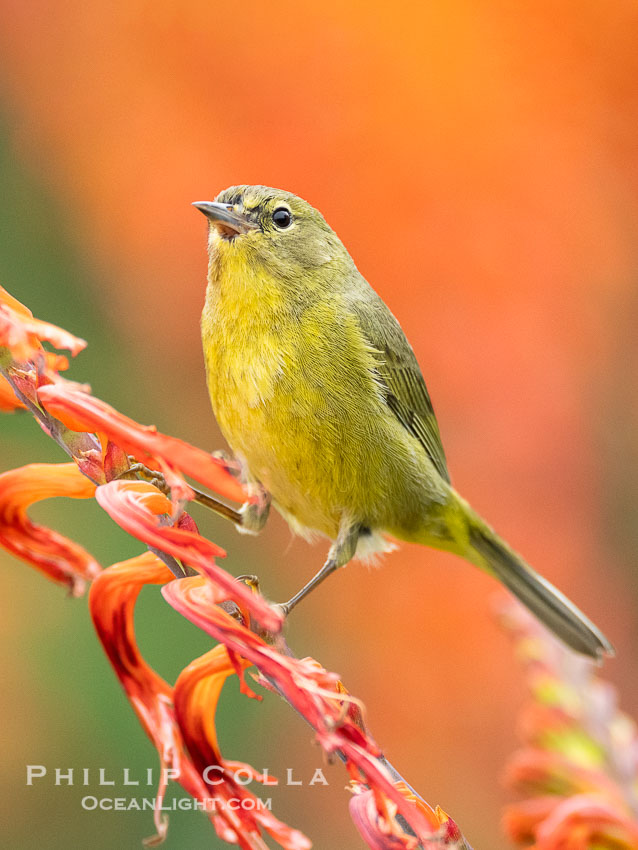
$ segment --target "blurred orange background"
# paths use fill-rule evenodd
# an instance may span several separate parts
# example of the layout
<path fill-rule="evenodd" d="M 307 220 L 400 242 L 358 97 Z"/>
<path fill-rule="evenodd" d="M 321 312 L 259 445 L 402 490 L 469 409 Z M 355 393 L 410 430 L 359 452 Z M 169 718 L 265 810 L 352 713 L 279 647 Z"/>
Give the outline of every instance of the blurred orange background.
<path fill-rule="evenodd" d="M 638 194 L 638 7 L 633 0 L 409 3 L 209 2 L 0 2 L 0 182 L 0 280 L 37 314 L 89 339 L 89 348 L 72 367 L 71 377 L 91 381 L 95 393 L 132 416 L 211 450 L 222 445 L 206 396 L 198 323 L 205 289 L 205 221 L 190 205 L 234 183 L 263 183 L 294 191 L 319 208 L 344 241 L 361 270 L 399 318 L 417 353 L 434 400 L 454 484 L 519 550 L 585 610 L 616 644 L 619 657 L 604 666 L 627 711 L 638 717 L 637 430 Z M 332 579 L 292 616 L 287 637 L 298 653 L 315 655 L 367 703 L 371 730 L 404 778 L 454 817 L 476 849 L 507 845 L 499 830 L 502 766 L 516 744 L 515 726 L 525 689 L 508 642 L 492 618 L 494 583 L 452 556 L 405 545 L 373 571 L 355 563 Z M 134 846 L 153 829 L 149 815 L 83 812 L 79 798 L 100 788 L 25 786 L 25 764 L 110 770 L 121 781 L 123 767 L 153 768 L 157 762 L 96 643 L 84 601 L 74 602 L 23 565 L 2 554 L 5 751 L 1 771 L 9 847 Z M 307 728 L 271 695 L 255 706 L 230 687 L 219 726 L 225 753 L 284 777 L 288 767 L 305 783 L 322 760 Z M 267 596 L 284 599 L 320 566 L 326 547 L 294 542 L 278 517 L 257 540 L 241 538 L 214 517 L 197 514 L 201 530 L 227 548 L 232 573 L 258 572 Z M 346 779 L 339 765 L 325 768 L 331 786 L 296 786 L 276 791 L 274 811 L 311 835 L 317 848 L 363 846 L 347 815 Z M 142 601 L 138 629 L 143 650 L 168 678 L 207 646 L 205 639 L 165 607 L 154 588 Z M 42 505 L 35 515 L 79 539 L 107 564 L 140 551 L 93 506 Z M 25 416 L 2 419 L 1 468 L 63 457 Z M 173 813 L 166 847 L 222 846 L 200 815 Z"/>

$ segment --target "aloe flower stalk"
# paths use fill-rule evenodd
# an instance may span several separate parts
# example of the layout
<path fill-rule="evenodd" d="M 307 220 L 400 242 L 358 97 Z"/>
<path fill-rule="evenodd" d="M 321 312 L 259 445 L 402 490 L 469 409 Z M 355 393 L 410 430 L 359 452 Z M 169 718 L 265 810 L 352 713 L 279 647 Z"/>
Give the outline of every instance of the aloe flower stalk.
<path fill-rule="evenodd" d="M 155 834 L 146 843 L 157 844 L 166 837 L 168 822 L 160 810 L 168 781 L 176 781 L 203 806 L 219 837 L 246 850 L 266 850 L 265 834 L 287 850 L 307 850 L 312 844 L 302 833 L 278 820 L 232 775 L 239 767 L 257 782 L 263 779 L 252 767 L 226 759 L 219 750 L 214 715 L 224 682 L 237 675 L 244 695 L 257 696 L 245 680 L 246 669 L 256 667 L 258 683 L 282 696 L 309 723 L 326 754 L 334 753 L 344 762 L 352 791 L 349 811 L 360 834 L 370 847 L 385 850 L 447 847 L 470 850 L 458 827 L 445 813 L 428 805 L 394 770 L 366 729 L 359 702 L 349 694 L 337 676 L 313 659 L 296 659 L 281 636 L 282 616 L 250 585 L 236 580 L 216 562 L 226 554 L 220 547 L 202 536 L 185 508 L 195 495 L 186 475 L 225 498 L 244 503 L 257 497 L 246 492 L 220 458 L 130 419 L 90 394 L 89 387 L 68 381 L 60 373 L 69 364 L 64 356 L 44 350 L 43 341 L 76 354 L 86 343 L 52 324 L 35 319 L 29 310 L 0 288 L 0 410 L 27 409 L 74 463 L 29 465 L 0 475 L 0 544 L 78 594 L 91 580 L 90 611 L 101 644 L 141 724 L 158 751 L 162 778 L 156 799 Z M 156 673 L 141 656 L 136 639 L 133 609 L 144 585 L 160 585 L 166 602 L 220 643 L 186 667 L 173 686 Z M 34 501 L 52 496 L 95 499 L 117 524 L 148 547 L 148 552 L 103 570 L 81 547 L 51 530 L 32 524 L 25 511 Z M 138 476 L 140 467 L 157 474 L 156 482 Z M 206 768 L 218 768 L 217 781 L 211 782 Z M 253 806 L 230 805 L 235 800 L 249 801 Z"/>
<path fill-rule="evenodd" d="M 618 708 L 617 696 L 613 687 L 599 677 L 598 668 L 589 660 L 568 651 L 518 605 L 511 603 L 503 607 L 501 619 L 512 636 L 527 679 L 529 699 L 519 722 L 524 747 L 514 754 L 506 769 L 505 784 L 523 799 L 508 806 L 504 815 L 505 830 L 514 842 L 534 850 L 636 850 L 638 846 L 638 734 L 634 722 Z"/>

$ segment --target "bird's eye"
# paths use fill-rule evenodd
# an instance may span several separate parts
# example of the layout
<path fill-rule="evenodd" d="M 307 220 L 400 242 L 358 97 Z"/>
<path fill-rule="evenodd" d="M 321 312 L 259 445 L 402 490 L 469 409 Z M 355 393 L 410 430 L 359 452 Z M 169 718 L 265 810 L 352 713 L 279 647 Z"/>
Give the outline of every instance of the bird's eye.
<path fill-rule="evenodd" d="M 284 207 L 279 207 L 274 211 L 272 216 L 274 224 L 280 229 L 285 229 L 289 227 L 292 222 L 292 216 L 290 211 Z"/>

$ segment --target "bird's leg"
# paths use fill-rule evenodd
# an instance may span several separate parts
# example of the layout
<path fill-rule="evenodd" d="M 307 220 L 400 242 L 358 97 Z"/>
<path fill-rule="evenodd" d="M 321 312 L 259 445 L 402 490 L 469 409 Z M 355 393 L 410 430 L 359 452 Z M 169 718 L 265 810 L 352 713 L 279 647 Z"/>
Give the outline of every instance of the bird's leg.
<path fill-rule="evenodd" d="M 210 495 L 199 490 L 189 483 L 189 487 L 195 493 L 193 501 L 206 507 L 221 516 L 233 522 L 239 531 L 255 534 L 261 531 L 267 520 L 270 506 L 270 496 L 259 482 L 248 482 L 247 486 L 250 493 L 257 496 L 258 502 L 246 502 L 239 511 L 219 501 Z M 155 486 L 166 495 L 170 495 L 170 489 L 162 473 L 156 470 L 150 469 L 130 455 L 129 460 L 131 466 L 116 477 L 120 478 L 139 477 Z M 242 470 L 236 463 L 218 453 L 218 455 L 226 464 L 227 471 L 238 477 Z"/>
<path fill-rule="evenodd" d="M 241 531 L 243 522 L 241 512 L 219 501 L 208 494 L 201 491 L 189 484 L 195 495 L 193 501 L 206 507 L 221 516 L 233 522 L 237 528 Z"/>
<path fill-rule="evenodd" d="M 219 501 L 210 495 L 199 490 L 189 483 L 190 487 L 195 494 L 194 501 L 208 508 L 219 515 L 233 522 L 237 528 L 241 530 L 242 522 L 241 513 L 227 505 Z M 240 478 L 242 471 L 241 465 L 223 450 L 217 450 L 212 453 L 214 458 L 221 462 L 224 466 L 226 471 L 235 478 Z"/>
<path fill-rule="evenodd" d="M 338 536 L 330 549 L 327 560 L 317 574 L 297 593 L 286 603 L 276 606 L 286 617 L 294 607 L 332 573 L 349 562 L 356 552 L 361 525 L 343 524 Z"/>
<path fill-rule="evenodd" d="M 243 504 L 238 512 L 219 502 L 206 494 L 202 494 L 193 487 L 196 501 L 209 507 L 216 512 L 234 522 L 238 531 L 243 533 L 256 534 L 262 530 L 268 518 L 271 501 L 270 495 L 265 489 L 261 483 L 251 477 L 245 460 L 240 456 L 232 457 L 222 450 L 214 453 L 215 457 L 223 462 L 228 473 L 239 479 L 254 501 L 249 501 Z"/>

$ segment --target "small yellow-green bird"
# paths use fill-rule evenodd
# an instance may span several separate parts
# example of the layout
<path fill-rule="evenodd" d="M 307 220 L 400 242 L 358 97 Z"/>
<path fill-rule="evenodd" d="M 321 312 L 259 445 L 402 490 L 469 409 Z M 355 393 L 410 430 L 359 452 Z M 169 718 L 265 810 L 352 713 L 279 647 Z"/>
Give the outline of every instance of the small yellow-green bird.
<path fill-rule="evenodd" d="M 496 577 L 555 634 L 576 651 L 597 659 L 614 651 L 608 640 L 565 596 L 530 568 L 482 519 L 452 487 L 432 403 L 415 356 L 396 318 L 359 272 L 345 247 L 317 209 L 292 193 L 262 186 L 241 185 L 226 189 L 213 201 L 193 204 L 209 219 L 208 285 L 202 319 L 202 337 L 211 403 L 220 428 L 245 472 L 246 480 L 265 498 L 241 511 L 244 530 L 257 532 L 266 520 L 270 499 L 295 532 L 311 537 L 317 533 L 333 541 L 326 564 L 306 586 L 282 607 L 285 614 L 325 577 L 354 558 L 393 548 L 386 536 L 452 551 Z"/>

